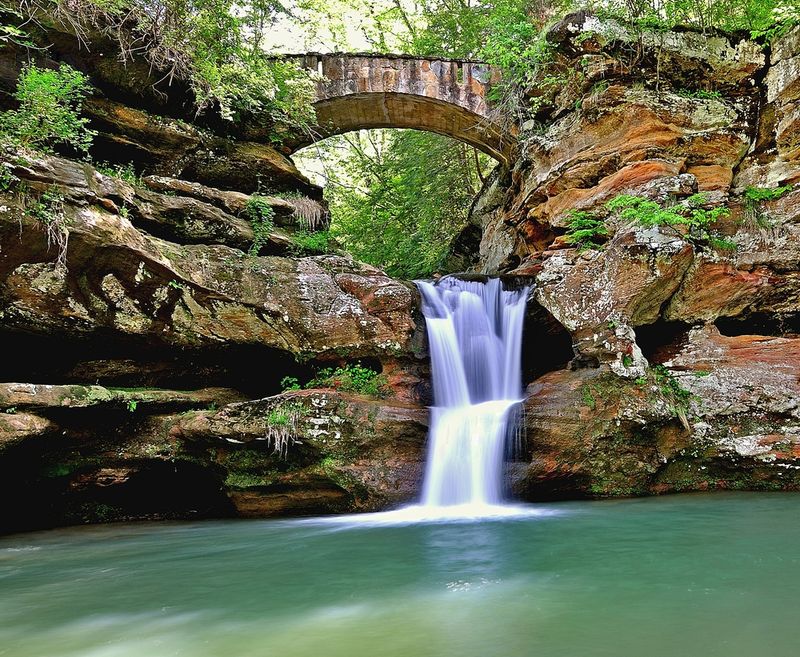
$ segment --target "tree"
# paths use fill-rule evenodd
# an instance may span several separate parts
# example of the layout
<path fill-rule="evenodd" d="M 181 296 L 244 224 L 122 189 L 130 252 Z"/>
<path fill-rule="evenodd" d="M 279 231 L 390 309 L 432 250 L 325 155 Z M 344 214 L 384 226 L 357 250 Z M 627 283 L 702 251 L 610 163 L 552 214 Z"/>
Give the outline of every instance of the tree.
<path fill-rule="evenodd" d="M 453 240 L 466 223 L 470 205 L 481 184 L 480 174 L 490 165 L 486 156 L 477 157 L 471 147 L 438 135 L 410 130 L 365 131 L 330 140 L 323 152 L 330 164 L 327 168 L 326 192 L 331 205 L 333 220 L 330 232 L 357 258 L 384 268 L 392 275 L 405 278 L 425 277 L 439 270 L 448 254 Z"/>

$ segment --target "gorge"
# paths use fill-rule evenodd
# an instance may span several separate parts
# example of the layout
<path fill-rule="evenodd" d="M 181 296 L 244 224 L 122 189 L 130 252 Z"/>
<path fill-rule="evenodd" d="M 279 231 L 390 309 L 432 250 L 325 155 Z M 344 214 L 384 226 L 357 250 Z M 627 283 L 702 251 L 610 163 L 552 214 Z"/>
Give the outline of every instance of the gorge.
<path fill-rule="evenodd" d="M 56 154 L 3 152 L 0 324 L 7 355 L 0 367 L 0 489 L 16 502 L 1 511 L 4 531 L 86 522 L 163 518 L 300 515 L 389 509 L 420 500 L 432 394 L 421 298 L 414 286 L 338 253 L 316 254 L 293 241 L 324 226 L 327 214 L 319 192 L 278 149 L 262 143 L 251 125 L 224 139 L 208 127 L 152 112 L 163 101 L 130 75 L 123 87 L 111 68 L 51 29 L 51 49 L 32 53 L 44 65 L 62 58 L 82 65 L 99 91 L 82 108 L 95 130 L 95 160 L 132 161 L 146 174 L 133 178 Z M 549 67 L 568 72 L 569 84 L 530 92 L 545 94 L 537 119 L 521 126 L 516 160 L 489 175 L 447 263 L 452 270 L 495 276 L 533 290 L 524 318 L 522 452 L 506 465 L 506 484 L 513 499 L 532 501 L 719 489 L 796 490 L 798 486 L 798 271 L 796 197 L 797 30 L 791 30 L 766 49 L 742 37 L 671 32 L 659 39 L 581 12 L 553 25 L 546 36 L 555 53 Z M 714 220 L 713 229 L 639 223 L 636 206 L 607 211 L 609 201 L 622 196 Z M 255 233 L 247 213 L 264 199 L 275 221 L 253 252 Z M 6 46 L 2 83 L 10 90 L 28 54 Z M 578 212 L 589 219 L 607 214 L 603 230 L 579 242 L 571 223 Z M 370 391 L 352 385 L 353 366 L 380 373 Z M 403 59 L 385 59 L 382 80 L 402 80 Z M 287 376 L 300 384 L 281 390 Z M 258 183 L 275 191 L 258 196 Z"/>
<path fill-rule="evenodd" d="M 794 657 L 800 637 L 796 622 L 800 473 L 800 27 L 795 0 L 476 0 L 471 2 L 207 0 L 25 0 L 0 7 L 0 649 L 11 657 L 293 657 L 506 657 L 531 654 L 547 657 Z"/>

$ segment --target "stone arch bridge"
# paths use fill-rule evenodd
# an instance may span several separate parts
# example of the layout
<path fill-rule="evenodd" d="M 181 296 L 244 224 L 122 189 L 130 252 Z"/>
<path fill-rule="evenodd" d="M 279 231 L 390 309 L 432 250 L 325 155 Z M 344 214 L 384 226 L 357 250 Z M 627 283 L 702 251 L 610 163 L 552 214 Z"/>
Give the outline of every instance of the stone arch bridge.
<path fill-rule="evenodd" d="M 297 62 L 301 67 L 318 74 L 315 106 L 318 122 L 314 137 L 290 145 L 293 151 L 330 136 L 356 130 L 372 128 L 408 128 L 434 132 L 466 142 L 506 165 L 510 163 L 514 139 L 500 125 L 491 111 L 488 95 L 489 88 L 500 79 L 499 71 L 478 61 L 432 59 L 399 55 L 351 54 L 340 53 L 328 54 L 309 53 L 298 55 L 283 55 L 279 59 Z"/>

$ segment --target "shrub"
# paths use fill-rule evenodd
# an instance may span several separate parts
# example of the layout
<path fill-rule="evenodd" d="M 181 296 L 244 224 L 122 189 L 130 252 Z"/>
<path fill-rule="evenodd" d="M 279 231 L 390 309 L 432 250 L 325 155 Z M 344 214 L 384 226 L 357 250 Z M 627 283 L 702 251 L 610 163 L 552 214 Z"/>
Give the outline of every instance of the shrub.
<path fill-rule="evenodd" d="M 283 391 L 293 391 L 300 390 L 301 386 L 298 379 L 294 377 L 287 376 L 282 379 L 280 383 L 281 387 Z"/>
<path fill-rule="evenodd" d="M 329 252 L 330 244 L 330 233 L 326 231 L 310 232 L 305 230 L 301 230 L 292 235 L 292 245 L 290 248 L 291 253 L 295 255 L 301 255 L 307 253 L 317 254 Z"/>
<path fill-rule="evenodd" d="M 771 188 L 747 187 L 744 192 L 745 204 L 751 209 L 764 202 L 775 200 L 780 198 L 793 189 L 793 185 L 788 185 Z"/>
<path fill-rule="evenodd" d="M 316 377 L 306 384 L 306 388 L 323 387 L 330 387 L 343 392 L 349 392 L 377 397 L 385 397 L 388 393 L 388 382 L 385 376 L 369 368 L 356 364 L 335 368 L 326 368 L 319 371 Z"/>
<path fill-rule="evenodd" d="M 579 211 L 573 210 L 570 215 L 569 225 L 565 237 L 567 243 L 576 245 L 580 251 L 588 249 L 600 249 L 607 238 L 609 234 L 608 230 L 603 221 L 592 214 L 584 211 Z"/>
<path fill-rule="evenodd" d="M 87 127 L 88 120 L 79 116 L 83 101 L 91 89 L 85 76 L 66 64 L 62 64 L 57 70 L 40 68 L 34 65 L 27 65 L 20 74 L 14 97 L 20 106 L 16 109 L 7 111 L 0 115 L 0 136 L 4 141 L 50 153 L 55 145 L 64 145 L 83 153 L 87 152 L 96 133 Z"/>
<path fill-rule="evenodd" d="M 313 76 L 294 62 L 271 59 L 264 47 L 273 25 L 279 16 L 289 13 L 279 0 L 260 0 L 244 3 L 228 0 L 27 0 L 17 3 L 20 7 L 13 22 L 24 34 L 27 26 L 49 20 L 67 25 L 82 45 L 92 50 L 92 40 L 99 33 L 119 47 L 118 57 L 124 63 L 138 59 L 147 63 L 153 73 L 154 84 L 167 88 L 175 79 L 186 83 L 193 91 L 196 112 L 212 111 L 228 121 L 249 117 L 260 119 L 271 129 L 269 137 L 279 141 L 283 131 L 308 131 L 315 118 L 313 106 L 315 83 Z M 21 37 L 0 31 L 0 40 Z"/>
<path fill-rule="evenodd" d="M 685 203 L 665 207 L 657 202 L 642 197 L 627 195 L 619 195 L 607 203 L 606 207 L 609 211 L 618 213 L 619 217 L 646 227 L 657 226 L 683 226 L 697 237 L 707 240 L 711 238 L 708 232 L 709 226 L 723 217 L 729 216 L 729 209 L 722 207 L 717 207 L 710 209 L 703 208 L 702 204 L 706 202 L 706 197 L 702 194 L 696 194 L 686 199 Z"/>
<path fill-rule="evenodd" d="M 118 178 L 132 185 L 141 185 L 141 179 L 139 175 L 136 171 L 133 164 L 129 162 L 125 164 L 111 164 L 107 162 L 99 162 L 94 165 L 97 171 L 105 175 Z"/>

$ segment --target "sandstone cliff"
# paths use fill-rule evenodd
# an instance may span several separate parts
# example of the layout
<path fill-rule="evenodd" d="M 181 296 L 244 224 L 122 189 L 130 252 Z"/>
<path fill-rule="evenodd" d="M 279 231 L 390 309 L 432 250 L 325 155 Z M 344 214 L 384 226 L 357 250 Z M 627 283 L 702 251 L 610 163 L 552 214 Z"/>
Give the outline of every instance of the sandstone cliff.
<path fill-rule="evenodd" d="M 85 106 L 98 136 L 96 159 L 134 163 L 147 175 L 130 180 L 69 158 L 5 151 L 0 199 L 0 325 L 5 353 L 0 366 L 0 487 L 9 503 L 0 514 L 2 531 L 72 522 L 161 517 L 300 514 L 382 509 L 415 499 L 420 489 L 429 396 L 424 336 L 414 287 L 340 254 L 311 255 L 291 240 L 303 221 L 296 197 L 322 198 L 287 158 L 252 131 L 224 136 L 175 116 L 157 115 L 159 97 L 123 85 L 104 62 L 88 61 L 85 67 L 101 92 Z M 792 32 L 766 48 L 740 37 L 682 32 L 651 34 L 582 14 L 566 18 L 548 35 L 557 53 L 551 66 L 569 82 L 535 103 L 539 112 L 523 128 L 518 158 L 510 171 L 496 171 L 473 208 L 473 224 L 459 241 L 460 263 L 486 274 L 507 274 L 534 286 L 525 331 L 525 450 L 510 466 L 510 488 L 523 499 L 644 494 L 715 488 L 796 489 L 800 486 L 800 253 L 797 247 L 800 169 L 796 117 L 800 88 L 800 32 Z M 709 211 L 725 208 L 710 232 L 696 234 L 676 226 L 636 224 L 604 209 L 619 194 Z M 319 368 L 359 362 L 381 371 L 388 382 L 380 398 L 329 387 L 282 391 L 285 376 L 308 381 Z M 595 249 L 581 249 L 567 238 L 574 211 L 604 217 L 609 230 Z M 244 214 L 254 192 L 265 188 L 276 224 L 254 252 L 254 229 Z M 8 89 L 22 61 L 18 52 L 4 60 L 0 81 Z M 47 57 L 76 57 L 62 38 Z M 772 200 L 754 200 L 752 190 L 783 188 Z"/>

